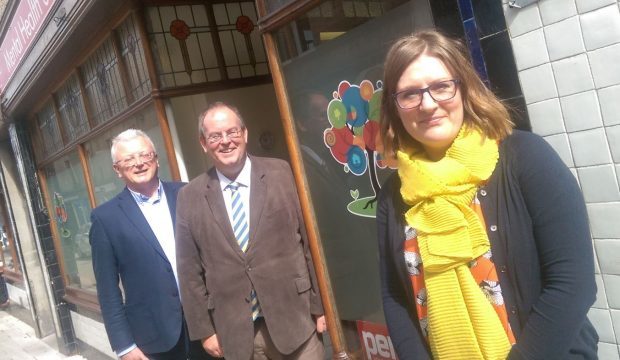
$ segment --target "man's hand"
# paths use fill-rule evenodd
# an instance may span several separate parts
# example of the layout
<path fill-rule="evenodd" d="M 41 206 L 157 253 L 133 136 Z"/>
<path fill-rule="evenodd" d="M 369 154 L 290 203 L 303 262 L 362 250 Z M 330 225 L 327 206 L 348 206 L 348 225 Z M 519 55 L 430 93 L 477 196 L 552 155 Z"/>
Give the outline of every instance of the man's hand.
<path fill-rule="evenodd" d="M 215 357 L 216 357 L 220 358 L 224 356 L 223 351 L 220 345 L 216 334 L 213 335 L 207 338 L 203 339 L 202 344 L 203 348 L 207 351 L 206 352 Z"/>
<path fill-rule="evenodd" d="M 325 332 L 327 329 L 325 317 L 324 315 L 321 316 L 316 318 L 316 329 L 318 334 Z"/>
<path fill-rule="evenodd" d="M 149 360 L 140 349 L 136 347 L 125 355 L 121 356 L 121 360 Z"/>

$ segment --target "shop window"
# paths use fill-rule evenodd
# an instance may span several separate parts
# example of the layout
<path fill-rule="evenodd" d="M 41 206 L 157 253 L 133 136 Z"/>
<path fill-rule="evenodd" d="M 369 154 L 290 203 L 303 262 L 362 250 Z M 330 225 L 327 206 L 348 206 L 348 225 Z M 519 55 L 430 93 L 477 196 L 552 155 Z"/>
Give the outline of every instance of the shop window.
<path fill-rule="evenodd" d="M 80 68 L 81 73 L 84 80 L 85 89 L 91 116 L 95 126 L 103 123 L 127 108 L 128 104 L 119 67 L 119 59 L 117 58 L 112 39 L 108 38 Z"/>
<path fill-rule="evenodd" d="M 253 2 L 229 2 L 220 4 L 205 4 L 146 7 L 147 28 L 162 88 L 166 88 L 265 75 L 269 73 L 267 60 L 261 36 L 256 25 L 257 16 Z"/>
<path fill-rule="evenodd" d="M 153 142 L 158 155 L 159 169 L 159 175 L 162 180 L 170 180 L 170 169 L 163 138 L 157 120 L 154 108 L 150 105 L 148 108 L 104 132 L 92 140 L 85 143 L 85 147 L 88 158 L 91 176 L 95 193 L 96 203 L 99 205 L 109 200 L 122 191 L 125 185 L 118 177 L 112 168 L 112 161 L 110 151 L 112 139 L 124 130 L 131 128 L 139 129 L 147 133 Z"/>
<path fill-rule="evenodd" d="M 37 140 L 35 150 L 39 159 L 46 158 L 63 148 L 63 143 L 58 124 L 53 102 L 49 101 L 37 115 L 36 121 L 37 129 L 35 133 L 35 137 Z"/>
<path fill-rule="evenodd" d="M 90 227 L 90 210 L 89 199 L 78 154 L 74 151 L 54 161 L 42 169 L 45 175 L 48 210 L 50 209 L 50 220 L 54 222 L 57 235 L 56 242 L 56 249 L 61 254 L 60 258 L 63 273 L 68 286 L 95 291 L 95 282 L 88 234 Z"/>
<path fill-rule="evenodd" d="M 74 75 L 69 78 L 55 95 L 56 103 L 65 133 L 67 142 L 71 142 L 75 140 L 80 136 L 85 134 L 89 131 L 89 126 L 85 111 L 83 106 L 82 97 L 77 77 Z"/>
<path fill-rule="evenodd" d="M 131 95 L 134 100 L 139 99 L 149 94 L 151 90 L 151 85 L 148 72 L 141 38 L 139 34 L 137 22 L 132 14 L 122 23 L 116 31 L 117 36 L 121 47 L 120 51 L 128 73 L 128 79 Z"/>
<path fill-rule="evenodd" d="M 356 334 L 355 328 L 358 321 L 384 323 L 380 294 L 377 239 L 375 219 L 378 193 L 383 182 L 392 171 L 380 154 L 381 146 L 378 142 L 380 100 L 382 95 L 383 62 L 388 49 L 395 40 L 420 28 L 433 26 L 432 12 L 428 0 L 396 1 L 326 1 L 273 32 L 299 141 L 302 160 L 336 304 L 345 332 Z M 351 342 L 350 349 L 358 347 Z"/>
<path fill-rule="evenodd" d="M 0 194 L 0 247 L 1 245 L 0 259 L 2 263 L 0 267 L 11 272 L 16 273 L 20 272 L 20 266 L 12 230 L 10 225 L 6 207 L 6 201 L 4 194 Z M 5 270 L 5 276 L 7 273 Z"/>

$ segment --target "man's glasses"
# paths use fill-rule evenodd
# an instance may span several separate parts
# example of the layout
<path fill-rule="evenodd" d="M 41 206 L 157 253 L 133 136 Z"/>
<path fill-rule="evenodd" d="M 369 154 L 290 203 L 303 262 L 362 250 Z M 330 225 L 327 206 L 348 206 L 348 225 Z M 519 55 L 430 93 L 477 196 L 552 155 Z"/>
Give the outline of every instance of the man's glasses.
<path fill-rule="evenodd" d="M 139 164 L 147 163 L 153 160 L 158 155 L 154 152 L 150 152 L 146 153 L 140 153 L 129 156 L 123 159 L 119 160 L 114 163 L 115 165 L 119 165 L 125 168 L 130 168 L 134 167 Z"/>
<path fill-rule="evenodd" d="M 207 142 L 211 144 L 219 143 L 223 140 L 225 135 L 228 139 L 236 139 L 242 136 L 244 128 L 233 128 L 221 133 L 222 132 L 213 133 L 209 134 L 206 138 Z"/>
<path fill-rule="evenodd" d="M 419 107 L 422 102 L 424 93 L 428 92 L 432 99 L 437 102 L 447 101 L 453 98 L 456 94 L 457 86 L 461 81 L 455 79 L 438 82 L 422 89 L 407 89 L 393 94 L 392 96 L 400 109 L 411 109 Z"/>

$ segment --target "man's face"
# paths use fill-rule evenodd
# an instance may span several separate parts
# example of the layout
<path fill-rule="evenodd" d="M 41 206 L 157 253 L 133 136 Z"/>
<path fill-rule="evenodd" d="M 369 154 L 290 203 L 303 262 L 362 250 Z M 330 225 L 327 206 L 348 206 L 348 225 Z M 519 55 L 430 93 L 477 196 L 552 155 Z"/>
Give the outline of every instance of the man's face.
<path fill-rule="evenodd" d="M 119 142 L 116 146 L 115 158 L 113 167 L 118 176 L 122 179 L 129 188 L 139 192 L 150 187 L 155 182 L 157 182 L 158 163 L 156 154 L 151 144 L 144 137 L 138 137 L 129 141 Z"/>
<path fill-rule="evenodd" d="M 209 155 L 213 161 L 215 167 L 223 174 L 230 179 L 234 180 L 244 166 L 246 156 L 247 136 L 247 131 L 238 117 L 235 112 L 226 107 L 218 107 L 208 111 L 203 120 L 203 134 L 200 138 L 201 145 L 205 153 Z"/>

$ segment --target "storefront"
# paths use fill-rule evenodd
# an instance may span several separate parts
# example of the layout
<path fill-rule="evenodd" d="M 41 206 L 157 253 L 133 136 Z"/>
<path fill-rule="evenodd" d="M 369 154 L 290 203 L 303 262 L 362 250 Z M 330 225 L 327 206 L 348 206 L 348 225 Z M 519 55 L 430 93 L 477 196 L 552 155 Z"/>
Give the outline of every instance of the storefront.
<path fill-rule="evenodd" d="M 484 63 L 484 57 L 504 44 L 500 34 L 507 31 L 502 17 L 499 29 L 477 29 L 470 1 L 427 1 L 423 0 L 356 1 L 285 1 L 281 0 L 235 1 L 78 1 L 46 0 L 48 16 L 40 15 L 40 33 L 3 85 L 3 148 L 3 179 L 17 178 L 15 191 L 8 199 L 5 185 L 0 194 L 0 221 L 3 225 L 2 252 L 5 276 L 28 294 L 36 288 L 37 319 L 41 335 L 55 331 L 66 352 L 77 352 L 82 343 L 112 356 L 101 322 L 88 238 L 90 210 L 118 193 L 124 186 L 112 171 L 109 151 L 111 138 L 126 128 L 140 128 L 150 135 L 158 151 L 161 179 L 189 181 L 210 166 L 200 149 L 196 127 L 199 113 L 211 101 L 222 100 L 238 106 L 249 129 L 249 152 L 261 156 L 273 156 L 289 160 L 294 170 L 321 285 L 334 358 L 363 358 L 374 340 L 374 349 L 389 354 L 382 342 L 367 335 L 384 324 L 381 306 L 374 218 L 377 194 L 392 165 L 380 157 L 381 145 L 378 141 L 379 100 L 382 93 L 382 62 L 388 47 L 397 38 L 421 28 L 436 27 L 468 39 L 474 60 L 501 96 L 522 109 L 522 97 L 517 80 Z M 40 277 L 34 284 L 25 287 L 19 259 L 38 259 Z M 11 217 L 17 197 L 25 210 L 21 221 Z M 502 56 L 509 59 L 508 72 L 515 73 L 512 52 Z M 16 231 L 16 224 L 25 222 L 32 227 Z M 19 255 L 20 246 L 30 248 L 28 254 Z M 11 33 L 5 30 L 3 47 Z M 528 127 L 525 116 L 519 125 Z M 38 1 L 20 2 L 31 5 Z"/>

